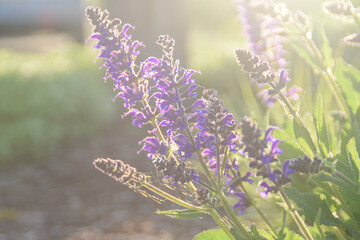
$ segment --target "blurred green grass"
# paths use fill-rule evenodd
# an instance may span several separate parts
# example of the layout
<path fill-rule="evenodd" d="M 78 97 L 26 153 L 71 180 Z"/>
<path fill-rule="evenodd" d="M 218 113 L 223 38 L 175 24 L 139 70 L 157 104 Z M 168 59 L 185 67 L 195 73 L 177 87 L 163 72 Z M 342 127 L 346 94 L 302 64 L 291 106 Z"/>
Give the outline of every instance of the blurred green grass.
<path fill-rule="evenodd" d="M 76 144 L 97 133 L 111 118 L 115 106 L 110 99 L 113 95 L 110 87 L 105 85 L 101 80 L 103 74 L 90 59 L 95 59 L 97 53 L 91 49 L 76 45 L 68 45 L 46 54 L 28 53 L 20 53 L 4 49 L 0 50 L 0 165 L 6 165 L 12 163 L 45 161 L 49 157 L 56 155 L 63 154 L 67 147 L 72 144 Z"/>

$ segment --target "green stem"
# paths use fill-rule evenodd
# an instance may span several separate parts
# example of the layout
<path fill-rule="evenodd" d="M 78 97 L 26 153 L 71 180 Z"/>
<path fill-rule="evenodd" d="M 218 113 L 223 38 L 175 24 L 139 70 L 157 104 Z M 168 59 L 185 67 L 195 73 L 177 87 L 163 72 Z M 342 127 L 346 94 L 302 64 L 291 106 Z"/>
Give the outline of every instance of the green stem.
<path fill-rule="evenodd" d="M 228 227 L 223 221 L 216 211 L 215 211 L 212 209 L 208 209 L 207 211 L 218 225 L 227 235 L 231 240 L 236 240 L 232 233 L 231 232 Z"/>
<path fill-rule="evenodd" d="M 346 240 L 349 238 L 345 236 L 339 228 L 334 226 L 334 233 L 339 240 Z"/>
<path fill-rule="evenodd" d="M 336 187 L 332 184 L 330 184 L 333 191 L 336 197 L 340 201 L 341 205 L 341 206 L 346 214 L 352 219 L 354 219 L 354 217 L 350 210 L 348 209 L 347 205 L 342 198 Z"/>
<path fill-rule="evenodd" d="M 273 227 L 270 222 L 260 209 L 257 207 L 255 202 L 251 197 L 251 196 L 247 191 L 244 186 L 242 182 L 240 181 L 239 185 L 241 189 L 246 196 L 248 200 L 249 201 L 251 206 L 253 206 L 256 210 L 257 212 L 264 221 L 267 226 L 272 233 L 276 238 L 280 238 L 279 237 L 277 233 Z M 230 166 L 230 170 L 231 170 L 233 175 L 236 176 L 236 174 L 233 168 L 229 162 Z"/>
<path fill-rule="evenodd" d="M 293 106 L 287 97 L 280 91 L 278 91 L 278 96 L 279 94 L 280 99 L 277 100 L 281 101 L 287 107 L 291 115 L 298 120 L 298 121 L 302 126 L 305 129 L 307 129 L 303 122 L 298 113 Z M 271 83 L 267 83 L 274 89 L 276 89 L 276 86 L 273 84 L 275 83 L 269 82 Z M 313 146 L 316 150 L 316 146 L 314 143 L 312 139 L 311 140 L 311 146 Z"/>
<path fill-rule="evenodd" d="M 298 212 L 296 210 L 294 206 L 291 202 L 282 188 L 280 186 L 279 191 L 279 193 L 282 199 L 286 205 L 287 205 L 290 212 L 290 214 L 302 233 L 306 240 L 314 240 L 314 239 L 305 223 L 302 219 Z"/>
<path fill-rule="evenodd" d="M 154 118 L 151 119 L 151 123 L 156 129 L 157 133 L 161 140 L 162 141 L 165 143 L 165 138 L 159 126 Z M 193 182 L 191 181 L 189 182 L 186 183 L 186 184 L 190 189 L 193 195 L 196 195 L 196 188 Z M 172 152 L 170 152 L 170 155 L 178 162 L 176 163 L 180 163 L 180 161 L 176 158 Z M 143 103 L 146 106 L 150 107 L 149 103 L 148 102 L 144 100 Z"/>
<path fill-rule="evenodd" d="M 195 152 L 204 171 L 206 175 L 212 186 L 216 187 L 216 193 L 217 195 L 220 199 L 222 205 L 229 216 L 231 220 L 234 224 L 235 225 L 235 229 L 245 237 L 250 240 L 252 239 L 251 235 L 247 232 L 246 228 L 242 225 L 238 219 L 235 214 L 219 186 L 218 187 L 204 160 L 201 154 L 197 149 Z M 195 146 L 195 143 L 192 135 L 190 130 L 186 127 L 185 131 L 189 140 L 190 140 L 192 145 Z"/>
<path fill-rule="evenodd" d="M 350 116 L 348 108 L 345 100 L 342 94 L 341 95 L 341 91 L 335 82 L 335 78 L 330 67 L 326 65 L 326 64 L 320 51 L 317 47 L 313 40 L 309 37 L 304 36 L 308 45 L 317 59 L 321 64 L 323 69 L 320 73 L 327 83 L 327 84 L 339 107 L 346 115 L 348 117 Z M 296 25 L 301 32 L 302 30 L 299 26 L 295 24 L 295 27 Z"/>
<path fill-rule="evenodd" d="M 218 194 L 219 197 L 223 207 L 229 215 L 230 219 L 234 222 L 235 225 L 237 230 L 243 234 L 247 239 L 251 240 L 252 238 L 251 236 L 245 228 L 241 223 L 235 214 L 227 200 L 222 191 L 219 191 Z"/>
<path fill-rule="evenodd" d="M 141 183 L 143 184 L 142 186 L 163 197 L 177 204 L 186 208 L 199 211 L 203 211 L 203 208 L 201 207 L 196 206 L 184 201 L 181 199 L 177 198 L 174 196 L 146 182 Z"/>
<path fill-rule="evenodd" d="M 273 227 L 270 222 L 261 210 L 257 207 L 255 202 L 248 193 L 242 183 L 243 182 L 240 182 L 240 186 L 242 190 L 250 202 L 251 203 L 251 207 L 252 205 L 263 220 L 269 229 L 276 238 L 279 238 L 278 234 Z"/>

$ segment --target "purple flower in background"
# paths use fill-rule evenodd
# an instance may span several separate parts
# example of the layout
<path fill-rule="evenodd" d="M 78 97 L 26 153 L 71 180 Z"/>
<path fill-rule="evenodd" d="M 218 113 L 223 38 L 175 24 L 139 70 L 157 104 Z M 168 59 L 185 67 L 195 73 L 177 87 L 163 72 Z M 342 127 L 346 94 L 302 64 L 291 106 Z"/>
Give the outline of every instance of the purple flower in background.
<path fill-rule="evenodd" d="M 273 169 L 271 165 L 274 162 L 278 161 L 278 155 L 282 154 L 282 151 L 279 146 L 280 141 L 271 134 L 276 127 L 270 127 L 265 131 L 264 138 L 261 138 L 261 131 L 253 121 L 249 117 L 244 117 L 241 121 L 240 127 L 243 135 L 242 140 L 244 147 L 243 151 L 245 155 L 250 159 L 249 167 L 257 170 L 256 176 L 260 176 L 264 178 L 268 178 L 275 185 L 271 186 L 267 184 L 269 183 L 263 182 L 260 186 L 268 188 L 267 190 L 261 192 L 262 197 L 267 196 L 268 192 L 275 191 L 279 187 L 286 184 L 291 181 L 290 176 L 295 171 L 289 166 L 289 162 L 285 161 L 282 166 L 282 169 Z"/>
<path fill-rule="evenodd" d="M 275 186 L 271 186 L 264 181 L 260 183 L 260 187 L 264 187 L 266 189 L 260 192 L 260 196 L 263 198 L 267 198 L 268 194 L 271 192 L 272 192 L 276 193 L 278 190 L 279 189 Z"/>
<path fill-rule="evenodd" d="M 234 204 L 232 208 L 235 209 L 239 208 L 238 213 L 242 215 L 244 213 L 245 209 L 249 207 L 251 203 L 250 202 L 244 193 L 235 193 L 234 195 L 239 198 L 237 203 L 235 205 Z"/>
<path fill-rule="evenodd" d="M 239 0 L 238 11 L 239 9 L 244 31 L 247 35 L 251 51 L 262 61 L 268 63 L 270 69 L 275 74 L 271 80 L 274 87 L 273 89 L 268 87 L 265 83 L 269 83 L 269 81 L 256 81 L 258 89 L 258 95 L 270 107 L 272 107 L 280 91 L 290 99 L 294 100 L 298 100 L 298 93 L 302 90 L 298 87 L 290 89 L 288 93 L 285 87 L 290 80 L 286 68 L 288 64 L 286 58 L 287 51 L 284 48 L 285 37 L 286 33 L 284 29 L 283 24 L 289 21 L 290 17 L 290 11 L 286 8 L 284 4 L 276 3 L 271 0 L 254 1 Z M 248 71 L 244 65 L 246 61 L 239 62 L 239 53 L 237 50 L 236 55 L 239 64 L 243 66 L 244 71 L 249 73 L 252 80 L 254 79 L 254 71 Z M 280 80 L 276 81 L 273 81 L 276 74 Z M 252 65 L 255 65 L 250 61 Z"/>
<path fill-rule="evenodd" d="M 249 42 L 251 48 L 256 54 L 260 54 L 264 51 L 265 47 L 265 45 L 261 36 L 261 28 L 260 30 L 261 21 L 259 21 L 256 11 L 253 6 L 252 7 L 251 1 L 244 0 L 240 0 L 237 8 L 240 13 L 241 19 L 243 26 L 243 30 L 246 35 Z"/>

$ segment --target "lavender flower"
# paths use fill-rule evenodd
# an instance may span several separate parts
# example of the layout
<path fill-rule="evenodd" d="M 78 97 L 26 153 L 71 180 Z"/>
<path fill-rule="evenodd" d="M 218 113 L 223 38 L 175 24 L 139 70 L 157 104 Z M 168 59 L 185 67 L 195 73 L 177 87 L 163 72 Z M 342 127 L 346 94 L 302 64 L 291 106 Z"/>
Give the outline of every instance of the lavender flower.
<path fill-rule="evenodd" d="M 360 47 L 360 33 L 356 33 L 349 35 L 344 38 L 344 42 L 348 45 L 354 47 Z"/>
<path fill-rule="evenodd" d="M 279 192 L 278 191 L 278 187 L 276 186 L 271 186 L 267 183 L 265 181 L 261 182 L 260 187 L 264 187 L 266 189 L 260 192 L 260 196 L 263 198 L 267 198 L 268 194 L 272 192 L 275 193 Z"/>
<path fill-rule="evenodd" d="M 240 13 L 244 30 L 250 43 L 251 50 L 256 54 L 260 56 L 265 60 L 269 62 L 272 67 L 277 69 L 282 70 L 286 67 L 287 63 L 284 57 L 287 54 L 283 47 L 284 37 L 284 31 L 279 22 L 288 18 L 286 8 L 281 4 L 276 4 L 272 1 L 268 0 L 257 0 L 253 1 L 239 0 L 238 10 Z"/>
<path fill-rule="evenodd" d="M 156 167 L 157 171 L 162 173 L 166 177 L 172 178 L 175 186 L 179 183 L 183 184 L 184 183 L 192 181 L 197 182 L 199 182 L 200 178 L 198 174 L 194 171 L 196 170 L 186 168 L 186 166 L 183 162 L 179 164 L 172 158 L 168 160 L 163 156 L 157 156 L 153 161 L 154 166 Z"/>
<path fill-rule="evenodd" d="M 258 56 L 251 53 L 250 51 L 242 49 L 238 49 L 235 53 L 236 59 L 238 63 L 242 68 L 243 71 L 250 74 L 250 79 L 259 84 L 266 83 L 270 83 L 275 78 L 275 74 L 272 72 L 268 63 L 268 62 L 261 60 Z"/>
<path fill-rule="evenodd" d="M 156 43 L 162 47 L 163 53 L 162 58 L 150 57 L 139 65 L 136 62 L 136 58 L 139 54 L 138 47 L 143 45 L 138 41 L 133 41 L 127 31 L 132 26 L 125 24 L 119 32 L 120 20 L 109 20 L 107 11 L 103 12 L 90 6 L 86 11 L 87 16 L 94 27 L 94 34 L 90 37 L 99 40 L 95 47 L 101 51 L 99 57 L 105 60 L 103 65 L 106 69 L 106 77 L 113 80 L 114 89 L 117 93 L 115 99 L 121 97 L 128 111 L 122 115 L 131 117 L 133 125 L 140 127 L 148 123 L 153 124 L 153 129 L 149 131 L 150 135 L 140 142 L 141 151 L 148 151 L 148 157 L 154 161 L 155 167 L 167 177 L 173 178 L 175 184 L 191 181 L 199 182 L 199 176 L 194 170 L 187 170 L 184 163 L 192 156 L 195 151 L 200 151 L 208 164 L 224 155 L 227 148 L 234 152 L 238 151 L 235 133 L 236 123 L 232 114 L 227 111 L 213 90 L 205 90 L 203 96 L 199 96 L 199 87 L 192 78 L 195 71 L 181 68 L 178 61 L 173 58 L 175 40 L 166 35 L 160 37 Z M 172 157 L 167 162 L 164 157 L 170 153 Z M 174 158 L 182 160 L 179 164 Z"/>
<path fill-rule="evenodd" d="M 290 79 L 288 76 L 288 70 L 282 70 L 279 74 L 273 72 L 268 62 L 263 60 L 258 56 L 245 49 L 238 49 L 235 53 L 236 59 L 238 63 L 242 68 L 242 70 L 250 75 L 250 79 L 254 82 L 258 84 L 262 89 L 259 93 L 268 104 L 271 106 L 276 99 L 280 91 L 291 99 L 295 99 L 298 97 L 298 93 L 301 89 L 297 87 L 292 88 L 288 93 L 285 88 Z M 279 78 L 279 80 L 275 82 L 275 78 L 278 74 Z M 270 86 L 268 89 L 264 84 L 269 84 Z"/>
<path fill-rule="evenodd" d="M 140 172 L 138 172 L 136 168 L 132 167 L 129 165 L 124 163 L 120 160 L 107 159 L 101 158 L 97 158 L 93 163 L 96 168 L 107 175 L 135 190 L 138 190 L 141 186 L 142 183 L 146 181 L 147 177 L 146 175 Z"/>
<path fill-rule="evenodd" d="M 235 197 L 236 196 L 239 198 L 237 203 L 231 207 L 234 209 L 239 208 L 238 213 L 242 215 L 243 214 L 245 209 L 249 207 L 251 203 L 250 202 L 244 193 L 235 193 Z"/>
<path fill-rule="evenodd" d="M 289 168 L 290 168 L 295 172 L 309 174 L 309 173 L 314 174 L 318 173 L 320 171 L 330 171 L 331 169 L 325 165 L 323 161 L 315 156 L 312 161 L 308 156 L 303 156 L 305 157 L 300 157 L 292 159 L 287 160 L 286 163 L 287 163 Z"/>
<path fill-rule="evenodd" d="M 261 36 L 261 31 L 260 27 L 261 23 L 258 18 L 257 15 L 256 10 L 251 2 L 252 1 L 240 0 L 237 8 L 240 13 L 241 19 L 243 26 L 243 30 L 245 33 L 248 39 L 251 49 L 257 54 L 261 54 L 265 49 L 265 45 Z"/>
<path fill-rule="evenodd" d="M 353 7 L 350 3 L 350 1 L 327 1 L 322 4 L 323 11 L 328 14 L 335 17 L 339 18 L 346 21 L 351 21 L 352 19 L 352 13 Z"/>
<path fill-rule="evenodd" d="M 210 203 L 209 198 L 209 190 L 204 188 L 198 188 L 196 192 L 196 197 L 197 201 L 201 203 L 202 204 L 208 204 Z"/>
<path fill-rule="evenodd" d="M 290 175 L 296 172 L 289 166 L 289 161 L 283 163 L 282 170 L 278 169 L 272 169 L 271 163 L 278 161 L 277 156 L 283 152 L 278 146 L 280 141 L 272 136 L 271 133 L 275 128 L 270 126 L 266 131 L 263 139 L 260 138 L 261 134 L 261 130 L 257 126 L 250 118 L 244 117 L 241 121 L 240 126 L 243 134 L 242 141 L 244 145 L 244 149 L 243 150 L 247 157 L 251 159 L 249 166 L 257 170 L 256 176 L 261 176 L 265 179 L 266 177 L 276 185 L 271 186 L 264 182 L 259 185 L 268 189 L 260 194 L 265 197 L 270 192 L 276 192 L 279 187 L 288 183 L 291 182 Z"/>
<path fill-rule="evenodd" d="M 257 95 L 271 108 L 274 104 L 279 90 L 290 99 L 298 100 L 298 93 L 302 90 L 298 87 L 294 87 L 287 92 L 285 86 L 290 79 L 286 67 L 288 64 L 285 57 L 287 52 L 284 48 L 283 44 L 285 40 L 286 31 L 284 29 L 284 23 L 289 22 L 290 16 L 290 11 L 286 8 L 284 4 L 276 3 L 270 0 L 255 0 L 251 1 L 243 0 L 239 0 L 238 9 L 240 13 L 244 29 L 250 43 L 250 49 L 256 56 L 248 65 L 263 65 L 264 69 L 260 71 L 257 69 L 247 69 L 245 62 L 246 56 L 240 56 L 244 53 L 236 51 L 236 56 L 238 63 L 242 66 L 244 71 L 250 74 L 250 78 L 256 82 L 259 90 Z M 270 82 L 274 83 L 274 89 L 269 89 L 262 83 L 268 83 Z M 280 79 L 277 83 L 272 81 L 277 73 L 279 71 Z M 263 74 L 267 73 L 271 78 L 266 78 L 266 75 L 261 77 L 261 73 Z M 259 59 L 258 63 L 253 62 L 256 58 Z M 268 69 L 264 66 L 268 64 Z M 284 74 L 287 78 L 283 78 Z M 248 57 L 253 58 L 253 56 Z"/>

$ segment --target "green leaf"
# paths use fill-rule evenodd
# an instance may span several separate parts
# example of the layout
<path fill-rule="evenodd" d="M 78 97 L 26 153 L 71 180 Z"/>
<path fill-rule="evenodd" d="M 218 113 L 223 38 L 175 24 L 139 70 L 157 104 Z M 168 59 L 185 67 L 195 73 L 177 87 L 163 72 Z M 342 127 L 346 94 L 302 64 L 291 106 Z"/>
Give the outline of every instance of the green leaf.
<path fill-rule="evenodd" d="M 294 118 L 293 123 L 293 127 L 296 140 L 299 146 L 305 151 L 307 155 L 311 158 L 313 157 L 316 151 L 316 148 L 314 144 L 310 134 L 308 130 L 298 118 Z"/>
<path fill-rule="evenodd" d="M 260 236 L 255 225 L 256 224 L 252 224 L 250 228 L 252 237 L 254 240 L 259 240 L 260 238 Z"/>
<path fill-rule="evenodd" d="M 263 240 L 274 240 L 274 237 L 269 233 L 262 229 L 257 229 L 257 230 L 260 235 L 260 239 Z"/>
<path fill-rule="evenodd" d="M 320 199 L 319 195 L 311 193 L 302 193 L 294 188 L 290 188 L 288 186 L 285 190 L 288 197 L 294 201 L 300 209 L 301 208 L 304 212 L 305 216 L 305 220 L 312 226 L 320 209 L 321 211 L 321 215 L 320 224 L 331 226 L 336 226 L 341 224 L 342 222 L 331 214 L 331 212 L 325 201 Z"/>
<path fill-rule="evenodd" d="M 318 211 L 317 215 L 314 222 L 314 228 L 311 230 L 313 230 L 313 234 L 315 237 L 315 239 L 323 239 L 321 231 L 320 223 L 321 219 L 321 207 Z"/>
<path fill-rule="evenodd" d="M 318 144 L 320 152 L 323 158 L 327 157 L 329 153 L 329 141 L 328 132 L 325 120 L 324 114 L 323 103 L 321 95 L 319 95 L 317 99 L 317 101 L 315 105 L 313 115 L 314 123 L 317 135 Z"/>
<path fill-rule="evenodd" d="M 356 142 L 354 138 L 353 138 L 348 142 L 347 147 L 348 162 L 351 173 L 351 178 L 355 183 L 359 184 L 359 176 L 360 162 L 357 150 L 356 149 Z"/>
<path fill-rule="evenodd" d="M 346 154 L 338 155 L 337 160 L 335 167 L 337 171 L 341 173 L 340 175 L 335 171 L 336 178 L 332 177 L 331 180 L 337 184 L 340 195 L 346 204 L 349 211 L 353 214 L 355 218 L 360 219 L 360 206 L 359 201 L 360 197 L 359 184 L 359 171 L 358 166 L 359 158 L 358 154 L 356 150 L 356 142 L 354 138 L 351 138 L 346 146 Z M 340 178 L 341 180 L 337 179 Z"/>
<path fill-rule="evenodd" d="M 196 235 L 193 239 L 194 240 L 227 240 L 230 238 L 221 230 L 217 230 L 211 229 L 213 230 L 208 230 L 200 233 Z"/>
<path fill-rule="evenodd" d="M 156 211 L 157 214 L 163 214 L 170 217 L 174 218 L 183 219 L 191 219 L 200 218 L 202 217 L 204 213 L 200 211 L 189 209 L 174 209 L 176 210 L 162 211 Z"/>
<path fill-rule="evenodd" d="M 347 104 L 355 116 L 356 112 L 360 105 L 360 71 L 359 71 L 352 66 L 346 63 L 342 58 L 338 58 L 336 62 L 335 74 L 336 80 L 336 81 L 339 85 L 345 98 Z"/>
<path fill-rule="evenodd" d="M 279 156 L 283 159 L 289 159 L 294 157 L 295 156 L 304 155 L 302 154 L 307 154 L 297 143 L 295 139 L 294 139 L 290 136 L 282 129 L 279 128 L 274 130 L 274 136 L 275 138 L 280 140 L 279 148 L 283 150 L 283 153 Z"/>
<path fill-rule="evenodd" d="M 333 57 L 332 54 L 332 49 L 329 43 L 329 41 L 326 35 L 326 33 L 323 25 L 320 29 L 320 31 L 322 42 L 321 52 L 324 59 L 324 64 L 325 62 L 326 67 L 333 67 L 335 62 Z"/>
<path fill-rule="evenodd" d="M 235 239 L 240 240 L 245 240 L 244 237 L 241 236 L 235 229 L 236 228 L 231 227 L 230 231 L 231 233 L 235 238 Z"/>
<path fill-rule="evenodd" d="M 303 240 L 304 238 L 294 232 L 293 232 L 286 228 L 284 232 L 285 236 L 284 240 Z"/>
<path fill-rule="evenodd" d="M 321 65 L 317 59 L 312 52 L 312 50 L 304 44 L 300 43 L 299 42 L 297 38 L 296 40 L 292 41 L 292 42 L 291 46 L 300 57 L 312 68 L 315 73 L 318 73 L 322 71 Z"/>
<path fill-rule="evenodd" d="M 325 240 L 338 240 L 338 239 L 335 234 L 331 233 L 327 235 L 322 239 Z"/>

